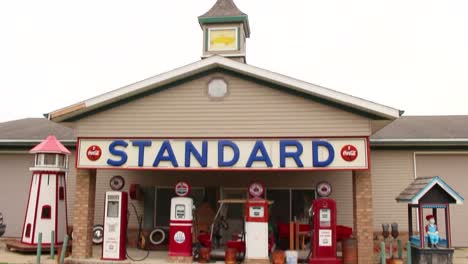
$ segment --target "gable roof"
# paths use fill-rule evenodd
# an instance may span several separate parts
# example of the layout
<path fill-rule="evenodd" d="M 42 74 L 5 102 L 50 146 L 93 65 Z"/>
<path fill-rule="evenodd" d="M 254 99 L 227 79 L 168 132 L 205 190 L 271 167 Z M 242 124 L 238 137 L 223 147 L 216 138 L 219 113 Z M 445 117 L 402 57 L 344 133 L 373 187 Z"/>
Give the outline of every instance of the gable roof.
<path fill-rule="evenodd" d="M 397 196 L 396 199 L 399 202 L 404 202 L 412 204 L 418 204 L 420 199 L 427 193 L 436 185 L 440 186 L 444 191 L 456 201 L 456 204 L 463 204 L 464 198 L 462 197 L 438 176 L 433 177 L 422 177 L 418 178 L 414 181 Z"/>
<path fill-rule="evenodd" d="M 216 55 L 155 76 L 103 94 L 67 107 L 45 114 L 48 119 L 57 122 L 67 120 L 125 99 L 192 76 L 218 68 L 234 72 L 249 77 L 276 85 L 321 99 L 358 111 L 366 113 L 379 119 L 388 119 L 393 120 L 400 116 L 400 110 L 366 100 L 333 90 L 309 83 L 253 66 L 220 56 Z"/>
<path fill-rule="evenodd" d="M 39 143 L 50 134 L 54 135 L 67 146 L 74 146 L 75 138 L 73 129 L 50 121 L 44 118 L 26 118 L 0 123 L 0 146 L 22 146 L 31 147 Z"/>
<path fill-rule="evenodd" d="M 451 115 L 453 116 L 403 116 L 381 129 L 371 136 L 371 141 L 374 146 L 396 145 L 400 146 L 407 145 L 415 146 L 416 145 L 441 145 L 445 146 L 450 145 L 454 145 L 458 146 L 463 145 L 468 145 L 468 115 L 461 115 L 457 116 Z"/>

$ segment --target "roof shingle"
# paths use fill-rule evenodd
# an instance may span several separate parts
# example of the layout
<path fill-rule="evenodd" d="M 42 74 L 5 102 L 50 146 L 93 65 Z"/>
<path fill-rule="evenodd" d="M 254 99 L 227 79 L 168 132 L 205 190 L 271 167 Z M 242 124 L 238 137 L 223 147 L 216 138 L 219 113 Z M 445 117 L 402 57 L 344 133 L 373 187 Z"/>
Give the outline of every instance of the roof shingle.
<path fill-rule="evenodd" d="M 22 119 L 16 120 L 0 123 L 0 140 L 36 140 L 41 141 L 50 135 L 54 135 L 60 140 L 74 140 L 75 137 L 73 129 L 67 127 L 48 120 L 44 118 L 26 118 Z"/>

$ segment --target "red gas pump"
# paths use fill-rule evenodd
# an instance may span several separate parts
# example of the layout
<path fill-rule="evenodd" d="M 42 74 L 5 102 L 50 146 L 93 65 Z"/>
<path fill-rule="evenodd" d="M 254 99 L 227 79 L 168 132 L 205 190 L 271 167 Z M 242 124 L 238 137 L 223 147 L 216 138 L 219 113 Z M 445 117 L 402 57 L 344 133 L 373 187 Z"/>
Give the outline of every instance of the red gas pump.
<path fill-rule="evenodd" d="M 313 201 L 312 207 L 313 217 L 312 215 L 314 227 L 313 232 L 312 255 L 309 261 L 310 264 L 329 264 L 342 263 L 342 260 L 336 256 L 336 245 L 337 241 L 336 236 L 336 201 L 330 198 L 322 197 L 324 198 L 319 198 Z"/>
<path fill-rule="evenodd" d="M 264 187 L 259 183 L 252 183 L 249 188 L 249 193 L 251 198 L 247 201 L 245 208 L 245 237 L 246 253 L 245 257 L 246 261 L 263 262 L 268 262 L 269 257 L 268 250 L 269 252 L 268 241 L 268 221 L 269 217 L 268 212 L 268 201 L 260 197 L 264 196 Z"/>
<path fill-rule="evenodd" d="M 171 199 L 169 241 L 169 257 L 186 258 L 186 262 L 191 262 L 192 254 L 192 240 L 193 218 L 193 212 L 194 206 L 192 198 L 187 197 L 191 188 L 186 182 L 180 182 L 175 186 L 175 191 L 178 196 Z"/>

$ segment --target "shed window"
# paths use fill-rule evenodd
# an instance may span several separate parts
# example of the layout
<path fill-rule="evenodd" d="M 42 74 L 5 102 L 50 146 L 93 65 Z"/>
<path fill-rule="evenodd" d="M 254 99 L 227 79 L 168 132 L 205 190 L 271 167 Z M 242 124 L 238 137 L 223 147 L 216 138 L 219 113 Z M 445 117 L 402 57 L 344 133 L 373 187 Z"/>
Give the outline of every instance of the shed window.
<path fill-rule="evenodd" d="M 41 218 L 42 219 L 50 219 L 51 217 L 51 206 L 49 205 L 45 205 L 42 207 Z"/>
<path fill-rule="evenodd" d="M 29 238 L 30 237 L 31 229 L 31 224 L 28 223 L 26 227 L 25 237 Z"/>
<path fill-rule="evenodd" d="M 65 197 L 64 191 L 64 187 L 62 186 L 60 187 L 59 188 L 59 200 L 64 200 L 64 195 Z"/>

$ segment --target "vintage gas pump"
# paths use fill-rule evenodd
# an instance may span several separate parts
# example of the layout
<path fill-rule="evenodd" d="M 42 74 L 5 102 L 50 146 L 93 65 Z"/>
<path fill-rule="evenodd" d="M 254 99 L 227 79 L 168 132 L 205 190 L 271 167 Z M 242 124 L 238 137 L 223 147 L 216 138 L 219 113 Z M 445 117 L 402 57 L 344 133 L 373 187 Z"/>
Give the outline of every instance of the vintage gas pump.
<path fill-rule="evenodd" d="M 251 261 L 256 262 L 263 261 L 267 262 L 269 260 L 268 251 L 268 201 L 262 198 L 265 191 L 264 187 L 259 183 L 252 183 L 249 188 L 250 199 L 247 202 L 245 207 L 246 209 L 245 213 L 246 217 L 245 224 L 245 233 L 246 253 L 245 258 L 247 262 Z"/>
<path fill-rule="evenodd" d="M 105 194 L 104 228 L 102 250 L 102 260 L 126 260 L 126 238 L 127 220 L 128 198 L 127 192 L 109 191 Z"/>
<path fill-rule="evenodd" d="M 335 264 L 342 263 L 341 258 L 337 258 L 336 253 L 336 201 L 328 197 L 331 192 L 331 186 L 325 182 L 317 184 L 317 194 L 321 197 L 313 201 L 312 208 L 312 219 L 314 227 L 312 237 L 313 240 L 312 245 L 312 255 L 309 261 L 310 264 Z"/>
<path fill-rule="evenodd" d="M 169 241 L 169 257 L 186 258 L 187 262 L 192 262 L 192 243 L 193 221 L 193 214 L 194 204 L 192 198 L 187 197 L 190 191 L 190 186 L 185 182 L 178 182 L 175 188 L 176 195 L 178 196 L 171 199 Z"/>

